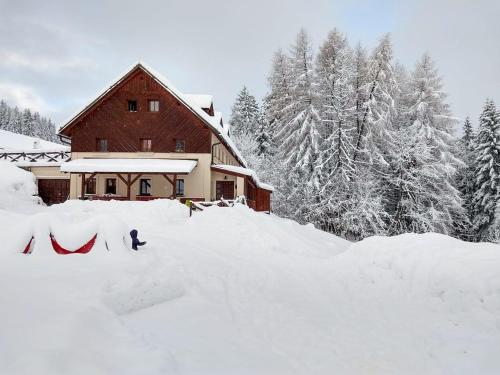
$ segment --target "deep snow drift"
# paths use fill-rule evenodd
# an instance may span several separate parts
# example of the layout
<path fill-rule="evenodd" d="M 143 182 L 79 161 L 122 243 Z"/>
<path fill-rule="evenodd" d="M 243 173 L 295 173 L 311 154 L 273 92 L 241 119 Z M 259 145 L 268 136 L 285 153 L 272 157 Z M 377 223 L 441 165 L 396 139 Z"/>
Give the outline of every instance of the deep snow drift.
<path fill-rule="evenodd" d="M 89 202 L 73 201 L 50 207 L 20 205 L 19 209 L 0 210 L 0 223 L 2 243 L 0 250 L 0 374 L 316 374 L 497 374 L 500 370 L 500 249 L 496 244 L 467 244 L 438 234 L 406 235 L 390 238 L 375 237 L 353 244 L 315 229 L 273 216 L 254 212 L 243 206 L 228 208 L 211 207 L 189 219 L 188 208 L 176 202 L 163 200 L 148 202 Z M 33 228 L 42 237 L 53 231 L 63 246 L 74 247 L 96 232 L 107 241 L 137 227 L 140 239 L 149 243 L 137 253 L 119 241 L 108 250 L 100 240 L 89 254 L 56 255 L 47 238 L 39 240 L 31 255 L 19 255 L 24 228 Z"/>

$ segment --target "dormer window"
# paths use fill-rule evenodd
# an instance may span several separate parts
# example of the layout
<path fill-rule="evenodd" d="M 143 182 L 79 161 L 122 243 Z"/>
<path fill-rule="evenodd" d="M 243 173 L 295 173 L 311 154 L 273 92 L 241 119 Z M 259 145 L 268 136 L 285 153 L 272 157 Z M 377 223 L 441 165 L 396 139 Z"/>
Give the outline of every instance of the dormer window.
<path fill-rule="evenodd" d="M 129 100 L 128 103 L 128 111 L 131 112 L 137 112 L 137 101 L 135 100 Z"/>

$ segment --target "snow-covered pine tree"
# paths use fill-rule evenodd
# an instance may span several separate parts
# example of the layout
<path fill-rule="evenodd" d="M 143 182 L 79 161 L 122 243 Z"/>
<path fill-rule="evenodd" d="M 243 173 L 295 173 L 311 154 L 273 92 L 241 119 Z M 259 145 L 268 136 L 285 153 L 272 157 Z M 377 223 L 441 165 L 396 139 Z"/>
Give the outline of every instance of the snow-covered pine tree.
<path fill-rule="evenodd" d="M 356 143 L 361 142 L 361 138 L 360 135 L 368 114 L 367 104 L 369 96 L 369 87 L 371 88 L 369 78 L 369 63 L 365 49 L 358 43 L 353 55 L 353 80 L 352 84 L 354 93 L 353 92 L 354 98 L 353 97 L 354 105 L 354 117 L 353 121 L 356 129 Z M 359 152 L 359 145 L 355 152 Z M 353 161 L 355 159 L 353 155 Z"/>
<path fill-rule="evenodd" d="M 318 181 L 313 178 L 314 173 L 319 153 L 319 148 L 321 120 L 317 107 L 317 97 L 314 86 L 313 54 L 308 34 L 302 29 L 298 34 L 296 40 L 291 49 L 290 65 L 291 69 L 290 80 L 290 90 L 291 94 L 290 103 L 284 110 L 287 115 L 276 134 L 279 146 L 279 154 L 287 171 L 285 187 L 290 190 L 288 207 L 291 211 L 288 215 L 304 215 L 298 213 L 303 211 L 308 204 L 306 201 L 308 196 L 316 194 L 308 189 L 319 189 Z"/>
<path fill-rule="evenodd" d="M 269 125 L 266 121 L 262 120 L 256 134 L 256 140 L 257 144 L 256 151 L 257 156 L 262 157 L 260 158 L 266 157 L 272 153 L 273 149 L 272 140 L 268 130 Z"/>
<path fill-rule="evenodd" d="M 49 119 L 45 119 L 46 123 L 47 134 L 47 138 L 44 139 L 57 143 L 60 143 L 60 139 L 57 136 L 56 127 L 55 125 L 50 118 Z"/>
<path fill-rule="evenodd" d="M 493 100 L 488 99 L 480 116 L 478 133 L 476 139 L 476 145 L 475 150 L 476 158 L 475 162 L 476 166 L 475 171 L 475 190 L 473 199 L 474 211 L 473 224 L 477 235 L 477 239 L 481 241 L 493 241 L 498 239 L 494 224 L 496 220 L 495 216 L 498 200 L 500 176 L 500 118 Z"/>
<path fill-rule="evenodd" d="M 33 121 L 33 117 L 31 111 L 28 109 L 24 109 L 21 116 L 21 124 L 20 133 L 29 136 L 33 136 L 34 134 Z"/>
<path fill-rule="evenodd" d="M 36 137 L 53 142 L 59 142 L 56 133 L 55 125 L 50 119 L 42 117 L 38 112 L 32 112 L 28 109 L 23 110 L 22 112 L 16 107 L 10 107 L 4 100 L 0 100 L 0 128 L 12 132 Z"/>
<path fill-rule="evenodd" d="M 236 137 L 249 135 L 253 137 L 257 131 L 259 125 L 260 109 L 255 97 L 249 93 L 249 92 L 245 85 L 238 94 L 235 102 L 232 107 L 230 122 L 233 136 Z"/>
<path fill-rule="evenodd" d="M 22 134 L 22 114 L 17 107 L 14 107 L 14 109 L 11 108 L 8 126 L 7 125 L 6 130 L 16 133 Z"/>
<path fill-rule="evenodd" d="M 462 205 L 466 213 L 467 221 L 463 223 L 462 230 L 457 233 L 459 237 L 465 240 L 473 241 L 475 238 L 472 225 L 473 215 L 473 200 L 475 184 L 474 182 L 475 178 L 475 135 L 469 116 L 465 120 L 463 127 L 463 136 L 457 141 L 457 147 L 459 151 L 459 155 L 464 165 L 459 167 L 456 177 L 456 186 L 460 193 L 462 200 Z"/>
<path fill-rule="evenodd" d="M 317 169 L 322 183 L 340 178 L 348 181 L 353 171 L 353 165 L 352 161 L 354 128 L 351 121 L 353 109 L 352 102 L 353 93 L 352 80 L 353 75 L 351 53 L 345 36 L 333 29 L 321 47 L 316 62 L 316 73 L 317 81 L 316 90 L 319 97 L 319 112 L 322 123 L 322 134 L 323 142 Z"/>
<path fill-rule="evenodd" d="M 270 88 L 270 93 L 264 98 L 264 112 L 265 120 L 269 125 L 269 133 L 273 138 L 277 129 L 280 129 L 288 113 L 284 110 L 290 105 L 291 97 L 291 91 L 290 87 L 291 73 L 290 60 L 281 49 L 275 53 L 273 58 L 271 72 L 268 78 L 268 84 Z"/>
<path fill-rule="evenodd" d="M 2 100 L 0 100 L 0 129 L 6 129 L 9 121 L 10 115 L 10 108 L 8 107 L 6 102 Z"/>
<path fill-rule="evenodd" d="M 32 123 L 31 127 L 32 131 L 32 136 L 42 139 L 46 139 L 48 135 L 47 130 L 44 126 L 45 125 L 40 116 L 38 112 L 35 112 L 32 117 Z"/>
<path fill-rule="evenodd" d="M 322 122 L 321 127 L 320 150 L 315 172 L 319 185 L 319 191 L 317 196 L 311 199 L 314 208 L 310 213 L 308 219 L 324 229 L 338 234 L 346 232 L 346 228 L 340 228 L 341 218 L 345 211 L 336 211 L 336 209 L 350 210 L 346 204 L 338 204 L 340 200 L 345 200 L 351 188 L 355 171 L 352 161 L 354 128 L 351 120 L 353 109 L 352 101 L 353 97 L 353 68 L 350 48 L 344 35 L 334 29 L 321 46 L 316 61 L 316 90 L 318 97 L 319 116 Z"/>
<path fill-rule="evenodd" d="M 358 157 L 363 156 L 368 160 L 365 161 L 379 169 L 387 165 L 387 155 L 390 149 L 390 144 L 392 137 L 392 127 L 395 114 L 394 97 L 397 93 L 398 87 L 394 77 L 392 62 L 393 54 L 389 33 L 381 38 L 379 43 L 373 52 L 368 65 L 368 82 L 366 89 L 366 100 L 363 106 L 362 115 L 359 121 L 358 132 L 356 136 L 354 155 L 353 160 L 358 162 Z"/>
<path fill-rule="evenodd" d="M 292 114 L 287 110 L 291 102 L 291 73 L 290 60 L 280 48 L 274 55 L 270 74 L 268 78 L 268 83 L 270 91 L 264 99 L 263 106 L 263 117 L 269 134 L 271 138 L 271 149 L 267 157 L 263 159 L 259 169 L 259 173 L 262 178 L 272 184 L 275 188 L 273 195 L 273 210 L 278 214 L 284 216 L 288 215 L 289 209 L 289 195 L 291 192 L 290 186 L 286 183 L 285 177 L 287 174 L 283 160 L 278 152 L 278 146 L 281 142 L 277 135 L 277 133 L 290 118 Z"/>
<path fill-rule="evenodd" d="M 236 145 L 251 168 L 256 168 L 258 164 L 257 155 L 257 147 L 256 134 L 259 128 L 262 117 L 260 109 L 256 99 L 253 95 L 251 95 L 246 87 L 244 87 L 238 94 L 235 102 L 232 107 L 231 120 L 230 124 L 231 128 L 231 136 Z"/>
<path fill-rule="evenodd" d="M 424 173 L 425 179 L 422 183 L 426 188 L 424 194 L 419 198 L 430 216 L 428 220 L 433 224 L 429 230 L 447 234 L 454 233 L 454 223 L 463 222 L 465 218 L 459 193 L 454 185 L 454 181 L 458 167 L 463 165 L 457 155 L 455 138 L 453 134 L 456 121 L 451 115 L 446 99 L 446 95 L 442 90 L 442 83 L 432 60 L 429 55 L 425 54 L 418 63 L 410 79 L 409 92 L 410 99 L 409 118 L 412 126 L 416 127 L 416 138 L 425 142 L 432 156 L 432 160 L 427 161 L 423 168 L 430 170 Z"/>

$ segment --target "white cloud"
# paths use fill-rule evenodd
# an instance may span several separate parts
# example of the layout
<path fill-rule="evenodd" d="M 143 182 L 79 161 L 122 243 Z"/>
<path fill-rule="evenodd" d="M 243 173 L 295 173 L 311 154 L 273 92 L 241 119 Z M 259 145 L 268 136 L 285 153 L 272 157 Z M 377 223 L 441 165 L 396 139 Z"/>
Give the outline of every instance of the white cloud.
<path fill-rule="evenodd" d="M 62 69 L 77 69 L 86 68 L 92 65 L 91 62 L 75 58 L 66 59 L 45 57 L 46 56 L 27 56 L 27 55 L 12 51 L 0 51 L 0 66 L 9 67 L 28 69 L 39 72 L 50 71 L 56 71 Z"/>
<path fill-rule="evenodd" d="M 17 106 L 21 108 L 28 108 L 35 111 L 46 113 L 50 111 L 45 101 L 38 95 L 37 95 L 33 89 L 27 86 L 9 83 L 0 83 L 0 98 L 4 99 L 9 105 L 13 106 Z"/>

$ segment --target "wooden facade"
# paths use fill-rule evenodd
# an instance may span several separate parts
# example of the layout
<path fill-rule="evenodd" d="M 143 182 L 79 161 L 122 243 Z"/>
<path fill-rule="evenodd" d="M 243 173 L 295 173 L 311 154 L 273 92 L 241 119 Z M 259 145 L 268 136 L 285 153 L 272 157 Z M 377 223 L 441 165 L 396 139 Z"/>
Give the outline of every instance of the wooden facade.
<path fill-rule="evenodd" d="M 211 153 L 211 132 L 206 125 L 172 95 L 162 87 L 149 75 L 142 70 L 138 69 L 113 90 L 101 101 L 91 108 L 69 127 L 63 130 L 63 134 L 71 138 L 71 146 L 72 152 L 97 152 L 97 139 L 107 139 L 107 152 L 140 152 L 141 139 L 148 139 L 152 141 L 150 152 L 167 153 L 176 152 L 176 140 L 183 140 L 185 145 L 184 153 Z M 150 100 L 159 100 L 159 112 L 150 112 L 148 104 Z M 137 111 L 131 113 L 128 109 L 128 101 L 137 101 Z"/>

